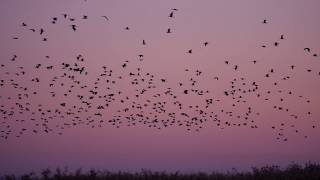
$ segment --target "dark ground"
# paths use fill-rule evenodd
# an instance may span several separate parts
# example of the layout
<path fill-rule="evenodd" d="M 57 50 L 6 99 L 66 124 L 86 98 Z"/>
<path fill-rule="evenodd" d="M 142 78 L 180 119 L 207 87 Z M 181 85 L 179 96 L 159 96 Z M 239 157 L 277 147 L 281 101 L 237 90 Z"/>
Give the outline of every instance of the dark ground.
<path fill-rule="evenodd" d="M 71 180 L 75 179 L 80 180 L 87 180 L 91 179 L 98 180 L 157 180 L 173 180 L 177 179 L 184 180 L 320 180 L 320 164 L 309 163 L 303 166 L 295 164 L 291 164 L 286 168 L 282 169 L 278 166 L 267 166 L 259 168 L 252 168 L 252 171 L 246 172 L 238 172 L 234 170 L 232 172 L 222 173 L 217 172 L 207 173 L 202 172 L 189 174 L 185 173 L 175 172 L 157 172 L 145 170 L 141 170 L 140 172 L 121 172 L 123 171 L 116 172 L 93 170 L 85 172 L 81 171 L 80 169 L 74 172 L 70 172 L 66 169 L 63 170 L 61 169 L 52 170 L 46 169 L 42 171 L 38 174 L 31 172 L 31 173 L 19 176 L 11 175 L 0 176 L 0 180 L 13 180 L 17 179 L 26 180 Z"/>

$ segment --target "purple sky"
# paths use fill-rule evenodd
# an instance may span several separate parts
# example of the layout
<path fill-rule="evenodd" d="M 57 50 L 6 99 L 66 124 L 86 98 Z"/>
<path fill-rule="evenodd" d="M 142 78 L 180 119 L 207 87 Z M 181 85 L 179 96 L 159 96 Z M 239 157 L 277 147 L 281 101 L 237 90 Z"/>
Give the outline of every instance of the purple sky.
<path fill-rule="evenodd" d="M 247 171 L 250 167 L 271 164 L 285 165 L 294 162 L 320 161 L 319 126 L 320 108 L 320 35 L 319 10 L 320 0 L 260 0 L 200 0 L 157 0 L 86 0 L 51 1 L 37 0 L 1 0 L 0 5 L 0 20 L 1 24 L 0 43 L 0 71 L 0 96 L 1 113 L 0 122 L 0 173 L 18 173 L 50 167 L 91 168 L 118 170 L 138 170 L 145 168 L 154 170 L 209 171 L 235 168 Z M 159 114 L 158 119 L 168 119 L 168 113 L 173 112 L 177 114 L 175 123 L 159 130 L 142 122 L 151 121 L 156 113 L 152 107 L 153 103 L 165 103 L 166 114 Z M 199 125 L 192 125 L 190 132 L 186 126 L 188 118 L 181 116 L 181 112 L 200 117 L 195 105 L 208 113 L 198 132 Z M 131 107 L 133 102 L 144 105 L 142 114 L 151 119 L 143 119 L 135 125 L 124 120 L 127 115 L 141 112 Z M 116 100 L 102 110 L 96 110 L 97 106 L 104 102 L 96 96 L 109 94 L 112 90 L 113 94 L 119 91 L 123 94 L 115 96 Z M 50 119 L 54 112 L 43 114 L 37 109 L 48 110 L 58 109 L 64 114 L 68 112 L 75 112 L 81 107 L 89 111 Z M 62 69 L 62 63 L 77 64 L 85 69 L 89 75 L 80 74 Z M 77 95 L 89 97 L 95 85 L 98 93 L 92 101 L 92 108 L 88 108 L 78 99 Z M 254 88 L 253 81 L 260 87 L 255 92 L 237 93 L 231 96 L 232 84 L 237 89 L 246 90 Z M 153 83 L 157 88 L 146 89 L 147 82 L 141 82 L 141 78 L 149 79 L 147 73 L 154 75 Z M 74 74 L 81 84 L 77 85 L 69 79 L 61 76 L 65 72 Z M 140 67 L 139 85 L 132 86 L 131 82 L 135 77 L 128 76 L 130 72 L 137 74 Z M 112 70 L 112 77 L 98 77 L 103 71 L 102 65 Z M 210 92 L 203 95 L 192 93 L 192 88 Z M 71 123 L 75 116 L 79 116 L 79 120 L 74 127 L 64 123 Z M 209 116 L 211 112 L 218 115 L 220 125 Z M 121 117 L 115 125 L 107 121 L 119 115 Z M 213 104 L 206 108 L 205 100 L 213 98 Z M 170 93 L 165 94 L 169 87 L 177 98 L 173 99 Z M 19 103 L 24 107 L 29 107 L 30 111 L 19 110 Z M 168 17 L 173 8 L 177 8 L 173 18 Z M 76 58 L 80 53 L 85 61 L 80 63 Z M 175 101 L 179 101 L 183 106 L 182 111 L 176 106 Z M 145 94 L 135 97 L 143 88 L 147 90 Z M 106 79 L 116 80 L 115 84 L 105 83 Z M 190 77 L 197 81 L 195 87 L 191 85 Z M 53 16 L 58 18 L 55 24 L 51 23 Z M 73 24 L 77 25 L 77 31 L 71 30 Z M 31 80 L 35 78 L 40 78 L 39 84 Z M 138 54 L 143 54 L 143 61 L 139 60 Z M 55 76 L 59 77 L 55 83 L 51 81 Z M 249 106 L 253 110 L 245 116 Z M 62 13 L 68 14 L 67 20 L 63 18 Z M 39 34 L 40 27 L 44 29 L 43 35 Z M 177 120 L 182 120 L 182 126 L 178 126 Z M 66 107 L 59 106 L 62 102 L 67 103 Z M 102 113 L 102 117 L 94 116 L 98 112 Z M 171 34 L 166 33 L 168 27 L 172 30 Z M 87 15 L 89 19 L 82 19 L 83 15 Z M 28 129 L 20 135 L 22 128 Z M 123 111 L 126 107 L 130 107 L 128 112 Z M 202 45 L 205 41 L 210 43 L 206 46 Z M 186 52 L 192 48 L 192 55 Z M 224 95 L 225 90 L 229 92 L 229 96 Z M 268 24 L 261 23 L 267 18 Z M 22 22 L 27 23 L 26 27 L 22 27 Z M 196 75 L 197 70 L 201 71 L 201 75 Z M 108 21 L 100 16 L 108 16 Z M 142 40 L 146 40 L 146 45 L 142 45 Z M 36 64 L 41 64 L 40 68 L 35 68 Z M 43 132 L 47 126 L 49 133 Z M 87 118 L 93 116 L 91 123 Z M 18 83 L 16 89 L 12 83 Z M 27 91 L 18 88 L 27 87 Z M 68 18 L 75 18 L 74 23 Z M 303 49 L 310 48 L 310 53 Z M 109 93 L 106 87 L 112 88 Z M 45 69 L 53 65 L 53 69 Z M 85 84 L 88 88 L 80 88 Z M 187 88 L 189 93 L 183 94 Z M 121 67 L 126 62 L 126 68 Z M 160 97 L 153 97 L 159 93 Z M 232 116 L 225 112 L 232 112 Z M 18 56 L 12 61 L 14 55 Z M 75 86 L 69 91 L 71 85 Z M 20 93 L 23 97 L 18 99 Z M 46 42 L 41 40 L 47 38 Z"/>

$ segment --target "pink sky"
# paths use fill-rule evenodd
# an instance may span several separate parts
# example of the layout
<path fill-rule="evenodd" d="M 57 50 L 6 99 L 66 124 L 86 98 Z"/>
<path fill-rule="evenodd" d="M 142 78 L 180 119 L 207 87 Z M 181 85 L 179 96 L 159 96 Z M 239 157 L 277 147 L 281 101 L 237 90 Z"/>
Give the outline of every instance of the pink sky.
<path fill-rule="evenodd" d="M 116 170 L 139 170 L 143 168 L 158 170 L 205 171 L 230 169 L 234 167 L 241 170 L 247 170 L 251 167 L 272 164 L 284 165 L 294 162 L 320 161 L 319 128 L 320 108 L 320 46 L 319 0 L 300 1 L 296 0 L 265 0 L 261 1 L 249 0 L 238 1 L 234 0 L 164 0 L 158 1 L 152 0 L 86 0 L 51 1 L 35 0 L 22 1 L 14 0 L 2 0 L 0 4 L 0 19 L 1 25 L 0 42 L 0 64 L 6 65 L 0 68 L 0 79 L 6 84 L 0 87 L 0 100 L 1 110 L 14 112 L 15 116 L 0 115 L 0 136 L 11 130 L 8 139 L 0 138 L 0 173 L 17 173 L 49 167 L 92 168 Z M 199 106 L 204 109 L 204 99 L 213 98 L 214 102 L 205 112 L 218 114 L 222 122 L 256 125 L 258 129 L 247 126 L 218 126 L 211 120 L 205 122 L 199 132 L 194 128 L 190 131 L 176 124 L 162 129 L 150 128 L 142 123 L 128 127 L 124 119 L 119 129 L 106 121 L 117 115 L 124 117 L 139 110 L 131 109 L 127 112 L 116 112 L 132 105 L 133 101 L 143 104 L 149 99 L 153 99 L 152 103 L 167 102 L 166 112 L 197 114 L 187 106 Z M 117 102 L 101 111 L 94 108 L 103 102 L 99 99 L 92 100 L 94 107 L 78 114 L 84 123 L 68 129 L 63 123 L 71 123 L 73 119 L 69 117 L 51 119 L 47 124 L 52 131 L 45 133 L 35 124 L 44 122 L 37 110 L 40 104 L 43 109 L 58 109 L 65 111 L 73 106 L 86 107 L 77 99 L 76 95 L 90 96 L 89 91 L 98 85 L 99 95 L 105 95 L 107 86 L 116 92 L 121 91 L 120 99 L 131 98 L 123 104 Z M 88 70 L 88 76 L 82 74 L 76 77 L 89 88 L 83 90 L 78 85 L 68 94 L 67 98 L 63 95 L 73 83 L 68 78 L 60 78 L 52 88 L 48 86 L 55 75 L 59 77 L 65 72 L 61 67 L 63 62 L 72 64 L 76 62 Z M 129 83 L 133 78 L 128 76 L 129 72 L 137 73 L 137 68 L 141 68 L 141 74 L 152 73 L 156 88 L 148 90 L 145 95 L 135 99 L 136 89 L 140 91 L 145 88 L 145 84 L 134 86 Z M 224 95 L 224 91 L 230 91 L 234 77 L 236 88 L 251 89 L 254 81 L 260 88 L 255 92 L 240 94 L 246 102 L 232 107 L 236 100 Z M 96 79 L 103 71 L 102 66 L 112 69 L 116 84 L 107 85 L 101 82 L 95 86 Z M 173 104 L 174 100 L 169 95 L 163 95 L 167 88 L 172 88 L 172 92 L 178 96 L 177 100 L 185 106 L 181 111 Z M 16 102 L 23 104 L 29 102 L 32 110 L 37 111 L 35 115 L 24 111 L 20 114 Z M 17 82 L 20 87 L 28 87 L 29 98 L 18 99 L 18 94 L 25 93 L 20 89 L 12 87 L 11 82 Z M 183 94 L 184 90 L 193 88 L 210 92 L 202 96 L 191 94 Z M 89 125 L 85 125 L 86 118 L 97 112 L 102 112 L 102 116 Z M 253 108 L 249 120 L 237 119 L 237 115 L 244 117 L 248 107 Z M 154 110 L 149 106 L 143 109 L 146 116 Z M 63 18 L 63 12 L 76 20 L 72 22 Z M 16 137 L 22 128 L 29 129 L 20 137 Z M 75 61 L 79 53 L 83 56 L 84 62 Z M 194 87 L 190 85 L 190 77 L 198 81 Z M 14 75 L 20 72 L 19 67 L 24 67 L 25 75 Z M 177 8 L 173 18 L 168 17 L 173 8 Z M 58 17 L 57 24 L 51 24 L 52 17 Z M 234 116 L 230 118 L 224 111 L 232 111 Z M 78 25 L 75 33 L 71 27 L 72 23 Z M 36 76 L 40 79 L 39 83 L 31 82 Z M 139 61 L 138 54 L 144 54 L 143 61 Z M 161 93 L 162 97 L 152 98 L 156 93 Z M 127 59 L 127 68 L 120 67 Z M 46 30 L 40 37 L 39 28 Z M 177 116 L 177 120 L 188 120 L 184 117 Z M 48 70 L 44 67 L 51 65 L 55 68 Z M 196 76 L 196 70 L 203 72 L 200 76 Z M 66 102 L 67 106 L 62 108 L 60 102 Z M 233 68 L 236 64 L 240 67 L 236 72 Z M 52 98 L 50 92 L 56 92 L 56 97 Z M 285 108 L 281 111 L 277 110 L 273 106 Z M 168 28 L 172 28 L 172 33 L 166 34 Z M 18 55 L 15 61 L 10 61 L 14 55 Z M 34 68 L 39 63 L 43 65 L 38 69 Z M 184 87 L 179 87 L 178 82 L 183 82 Z M 83 15 L 87 15 L 89 19 L 81 19 Z M 108 16 L 109 22 L 100 16 Z M 105 120 L 99 128 L 99 120 Z M 285 133 L 278 139 L 277 133 Z M 267 24 L 261 23 L 265 19 L 269 20 Z M 26 23 L 28 27 L 22 27 L 22 22 Z M 146 46 L 142 45 L 142 40 L 146 40 Z M 32 91 L 37 91 L 38 95 L 32 95 Z M 307 46 L 312 52 L 304 51 Z M 192 48 L 192 55 L 186 52 Z M 38 134 L 33 133 L 34 128 L 38 130 Z M 279 42 L 279 46 L 275 47 L 274 42 Z M 209 41 L 208 47 L 202 44 Z M 283 80 L 287 75 L 291 79 Z M 290 65 L 295 65 L 293 71 Z M 24 122 L 14 121 L 24 119 Z M 128 26 L 131 30 L 124 30 Z M 16 41 L 13 37 L 20 37 Z M 45 37 L 47 42 L 41 41 Z M 268 73 L 270 78 L 264 77 Z M 29 30 L 34 28 L 36 32 Z M 65 86 L 59 86 L 63 82 Z"/>

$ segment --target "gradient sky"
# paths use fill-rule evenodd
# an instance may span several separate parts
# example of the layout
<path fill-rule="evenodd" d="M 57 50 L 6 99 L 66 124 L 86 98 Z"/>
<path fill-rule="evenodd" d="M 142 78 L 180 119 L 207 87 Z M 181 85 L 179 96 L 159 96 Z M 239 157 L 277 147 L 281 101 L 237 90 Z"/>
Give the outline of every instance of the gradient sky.
<path fill-rule="evenodd" d="M 74 63 L 80 53 L 86 61 L 79 63 L 87 68 L 88 76 L 80 78 L 83 83 L 92 86 L 104 65 L 113 70 L 115 77 L 122 75 L 125 79 L 112 87 L 132 97 L 135 92 L 125 74 L 140 67 L 144 73 L 148 72 L 154 74 L 157 88 L 151 91 L 162 93 L 169 87 L 179 95 L 179 99 L 185 106 L 203 104 L 203 98 L 185 95 L 177 85 L 179 81 L 187 84 L 191 77 L 197 78 L 198 83 L 195 88 L 209 90 L 210 94 L 204 96 L 220 101 L 211 107 L 210 111 L 230 110 L 237 114 L 243 114 L 248 106 L 252 107 L 255 114 L 251 118 L 259 128 L 237 127 L 220 128 L 210 121 L 206 122 L 200 131 L 188 131 L 185 127 L 172 126 L 159 130 L 140 124 L 134 127 L 121 126 L 119 129 L 105 122 L 102 127 L 81 125 L 63 130 L 60 136 L 57 131 L 35 134 L 28 131 L 19 138 L 15 137 L 21 128 L 33 129 L 35 122 L 30 121 L 31 115 L 26 113 L 8 119 L 0 118 L 0 130 L 5 130 L 7 125 L 11 125 L 12 135 L 7 139 L 0 138 L 0 173 L 19 173 L 42 169 L 48 167 L 93 168 L 115 170 L 137 170 L 141 169 L 195 171 L 225 170 L 233 168 L 247 170 L 254 166 L 270 164 L 284 165 L 294 162 L 320 161 L 320 130 L 320 95 L 320 35 L 319 11 L 320 1 L 316 0 L 244 0 L 240 1 L 232 0 L 96 0 L 53 0 L 1 0 L 0 5 L 0 64 L 6 65 L 0 69 L 0 79 L 9 82 L 11 78 L 39 94 L 21 102 L 30 102 L 36 110 L 39 103 L 45 108 L 59 107 L 60 102 L 80 106 L 76 98 L 70 95 L 67 99 L 62 95 L 67 88 L 54 87 L 53 91 L 57 92 L 57 98 L 51 98 L 48 83 L 53 76 L 60 76 L 63 72 L 60 67 L 62 62 Z M 244 95 L 248 103 L 235 107 L 230 106 L 234 100 L 224 95 L 224 91 L 230 89 L 230 82 L 236 77 L 238 81 L 243 76 L 248 88 L 253 81 L 259 84 L 259 92 L 263 98 L 255 98 L 257 93 Z M 4 105 L 3 110 L 13 108 L 20 90 L 8 85 L 0 87 L 0 105 Z M 101 112 L 106 120 L 112 118 L 122 106 L 116 104 Z M 276 140 L 278 131 L 270 127 L 282 128 L 288 141 L 284 142 L 282 138 Z M 28 28 L 44 29 L 47 42 L 43 42 L 38 32 L 34 33 Z M 34 68 L 39 62 L 44 66 L 53 65 L 54 69 L 50 71 L 44 69 L 38 70 Z M 26 75 L 22 77 L 14 75 L 20 66 L 25 67 Z M 53 120 L 51 127 L 71 120 L 62 118 Z M 63 19 L 62 13 L 66 13 L 77 20 L 73 23 Z M 273 109 L 274 105 L 289 108 L 289 113 Z M 221 115 L 223 121 L 239 123 L 236 119 Z M 172 7 L 179 9 L 172 19 L 168 17 Z M 78 28 L 76 32 L 72 31 L 70 24 L 77 24 Z M 40 77 L 40 83 L 34 84 L 30 79 Z M 264 77 L 271 69 L 275 71 L 270 78 Z M 130 62 L 125 70 L 121 66 L 126 60 Z M 58 17 L 57 24 L 51 24 L 52 17 Z M 160 98 L 159 101 L 171 102 L 171 98 Z M 201 76 L 195 76 L 195 70 L 202 70 Z M 144 54 L 144 61 L 139 61 L 138 54 Z M 71 94 L 79 92 L 85 93 L 77 87 Z M 311 53 L 304 51 L 305 46 L 311 48 Z M 22 118 L 27 120 L 22 123 L 14 121 Z M 10 60 L 14 55 L 18 55 L 14 63 Z M 166 34 L 167 28 L 173 29 L 171 34 Z M 87 21 L 80 18 L 84 15 L 88 15 Z M 160 81 L 161 77 L 167 79 L 165 84 Z M 205 41 L 210 42 L 207 47 L 202 46 Z M 238 65 L 240 70 L 233 70 L 234 65 Z M 147 46 L 142 45 L 142 39 L 146 40 Z M 268 24 L 261 24 L 264 19 L 268 20 Z M 291 65 L 297 66 L 294 70 L 289 69 Z M 289 80 L 281 80 L 287 76 L 291 76 Z M 65 81 L 67 87 L 71 85 L 70 81 Z M 298 115 L 297 119 L 292 118 L 291 114 Z M 102 19 L 103 14 L 111 20 Z M 23 21 L 29 26 L 21 27 Z M 282 33 L 286 39 L 279 40 Z M 275 47 L 273 42 L 279 42 L 279 46 Z M 186 53 L 190 49 L 194 50 L 192 54 Z M 87 114 L 79 114 L 84 119 Z M 129 25 L 130 31 L 124 30 Z M 319 57 L 312 57 L 315 52 Z M 231 64 L 225 65 L 227 59 Z M 11 39 L 19 36 L 18 40 Z M 186 68 L 191 70 L 185 73 Z M 287 95 L 290 90 L 293 94 Z"/>

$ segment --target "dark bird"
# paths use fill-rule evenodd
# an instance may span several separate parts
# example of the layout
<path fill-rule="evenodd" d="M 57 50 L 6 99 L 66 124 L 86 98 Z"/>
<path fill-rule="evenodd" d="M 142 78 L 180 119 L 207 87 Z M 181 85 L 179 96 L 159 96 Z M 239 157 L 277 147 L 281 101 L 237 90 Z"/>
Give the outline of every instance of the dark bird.
<path fill-rule="evenodd" d="M 44 29 L 42 27 L 40 30 L 40 34 L 41 36 L 44 32 Z"/>
<path fill-rule="evenodd" d="M 177 11 L 179 10 L 177 8 L 173 8 L 170 10 Z"/>
<path fill-rule="evenodd" d="M 209 43 L 208 42 L 204 42 L 204 46 L 207 46 Z"/>
<path fill-rule="evenodd" d="M 235 65 L 234 68 L 234 70 L 237 70 L 238 69 L 238 65 Z"/>
<path fill-rule="evenodd" d="M 88 19 L 88 16 L 87 15 L 83 15 L 82 19 Z"/>
<path fill-rule="evenodd" d="M 169 28 L 168 28 L 166 33 L 171 33 L 171 29 Z"/>
<path fill-rule="evenodd" d="M 106 16 L 100 16 L 107 20 L 108 20 L 110 19 Z"/>
<path fill-rule="evenodd" d="M 144 45 L 146 45 L 146 43 L 144 39 L 142 43 Z"/>
<path fill-rule="evenodd" d="M 267 24 L 267 20 L 265 18 L 262 23 L 265 24 Z"/>
<path fill-rule="evenodd" d="M 172 11 L 169 15 L 170 18 L 173 18 L 173 13 Z"/>
<path fill-rule="evenodd" d="M 32 28 L 33 29 L 28 29 L 31 30 L 33 32 L 37 31 L 36 30 Z"/>
<path fill-rule="evenodd" d="M 274 45 L 277 46 L 280 44 L 277 42 L 275 42 Z"/>
<path fill-rule="evenodd" d="M 24 27 L 28 26 L 23 22 L 22 25 Z"/>
<path fill-rule="evenodd" d="M 312 50 L 309 48 L 304 48 L 305 51 L 310 52 Z"/>
<path fill-rule="evenodd" d="M 75 25 L 71 25 L 71 26 L 74 32 L 75 31 L 78 30 L 76 28 L 78 27 Z"/>
<path fill-rule="evenodd" d="M 129 30 L 130 28 L 128 26 L 124 29 L 126 30 Z"/>
<path fill-rule="evenodd" d="M 187 51 L 190 55 L 192 53 L 192 49 L 191 49 Z"/>
<path fill-rule="evenodd" d="M 65 14 L 62 14 L 65 19 L 66 19 L 68 15 L 64 13 Z"/>
<path fill-rule="evenodd" d="M 284 35 L 281 35 L 280 38 L 282 41 L 284 39 Z"/>

